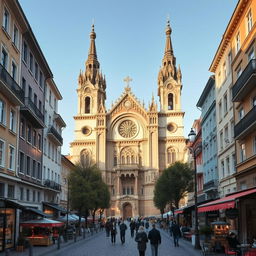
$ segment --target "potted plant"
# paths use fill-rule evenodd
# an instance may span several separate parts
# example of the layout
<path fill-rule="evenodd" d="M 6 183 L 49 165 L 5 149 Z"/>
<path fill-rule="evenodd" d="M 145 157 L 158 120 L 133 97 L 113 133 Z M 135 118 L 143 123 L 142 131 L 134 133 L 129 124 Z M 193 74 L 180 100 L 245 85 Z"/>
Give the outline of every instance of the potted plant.
<path fill-rule="evenodd" d="M 202 227 L 201 226 L 199 231 L 200 233 L 200 240 L 203 240 L 204 242 L 208 242 L 209 239 L 211 235 L 212 231 L 211 227 L 207 225 L 206 225 Z"/>
<path fill-rule="evenodd" d="M 17 241 L 16 251 L 19 252 L 23 252 L 25 247 L 25 242 L 26 242 L 25 238 L 21 235 L 20 235 Z"/>

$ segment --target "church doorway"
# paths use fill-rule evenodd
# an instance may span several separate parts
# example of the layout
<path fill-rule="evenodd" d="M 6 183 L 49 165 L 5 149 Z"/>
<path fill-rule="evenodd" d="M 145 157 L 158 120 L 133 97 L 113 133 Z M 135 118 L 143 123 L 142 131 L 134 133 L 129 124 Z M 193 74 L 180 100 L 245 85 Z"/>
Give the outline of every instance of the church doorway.
<path fill-rule="evenodd" d="M 126 220 L 128 218 L 132 218 L 132 205 L 129 203 L 125 203 L 123 206 L 123 219 Z"/>

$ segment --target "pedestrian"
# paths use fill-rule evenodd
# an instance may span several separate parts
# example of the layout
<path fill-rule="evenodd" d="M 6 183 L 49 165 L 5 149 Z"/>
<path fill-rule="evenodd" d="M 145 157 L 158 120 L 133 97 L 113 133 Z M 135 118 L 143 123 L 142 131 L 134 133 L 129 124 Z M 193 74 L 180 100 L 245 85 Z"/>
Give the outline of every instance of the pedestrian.
<path fill-rule="evenodd" d="M 127 225 L 123 222 L 125 221 L 121 221 L 121 223 L 119 227 L 120 229 L 120 238 L 123 245 L 125 242 L 125 234 L 127 227 Z"/>
<path fill-rule="evenodd" d="M 161 237 L 160 233 L 156 228 L 155 224 L 153 224 L 152 227 L 153 228 L 149 231 L 148 238 L 150 241 L 151 246 L 152 256 L 158 256 L 158 247 L 161 243 Z"/>
<path fill-rule="evenodd" d="M 149 224 L 148 219 L 145 224 L 146 231 L 148 234 Z"/>
<path fill-rule="evenodd" d="M 146 243 L 148 242 L 147 234 L 145 233 L 144 228 L 143 226 L 140 226 L 137 234 L 136 235 L 135 240 L 137 243 L 137 247 L 139 252 L 139 256 L 145 256 L 146 247 Z"/>
<path fill-rule="evenodd" d="M 106 237 L 109 237 L 110 236 L 110 232 L 111 224 L 110 220 L 107 220 L 107 222 L 105 224 Z"/>
<path fill-rule="evenodd" d="M 111 224 L 110 234 L 111 232 L 111 240 L 112 244 L 115 244 L 116 240 L 116 236 L 117 232 L 116 228 L 116 224 L 117 223 L 113 222 Z"/>
<path fill-rule="evenodd" d="M 173 223 L 171 227 L 171 230 L 173 237 L 175 248 L 176 246 L 179 247 L 179 239 L 181 236 L 180 228 L 179 227 L 176 223 L 176 221 L 173 221 Z"/>
<path fill-rule="evenodd" d="M 131 237 L 133 238 L 134 236 L 134 232 L 136 225 L 135 221 L 133 219 L 130 224 Z"/>
<path fill-rule="evenodd" d="M 136 235 L 138 231 L 140 226 L 140 221 L 138 220 L 137 219 L 135 227 L 136 231 Z"/>

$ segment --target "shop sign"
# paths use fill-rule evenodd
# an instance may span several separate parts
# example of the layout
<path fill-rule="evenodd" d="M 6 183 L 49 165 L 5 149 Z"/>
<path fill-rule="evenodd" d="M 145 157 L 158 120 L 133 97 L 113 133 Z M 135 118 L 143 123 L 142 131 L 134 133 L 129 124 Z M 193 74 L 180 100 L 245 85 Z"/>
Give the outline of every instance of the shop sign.
<path fill-rule="evenodd" d="M 213 212 L 207 212 L 207 217 L 210 218 L 215 218 L 219 217 L 219 211 L 215 211 Z"/>
<path fill-rule="evenodd" d="M 226 217 L 230 219 L 236 219 L 238 217 L 239 213 L 237 208 L 233 208 L 231 209 L 227 209 L 225 212 Z"/>

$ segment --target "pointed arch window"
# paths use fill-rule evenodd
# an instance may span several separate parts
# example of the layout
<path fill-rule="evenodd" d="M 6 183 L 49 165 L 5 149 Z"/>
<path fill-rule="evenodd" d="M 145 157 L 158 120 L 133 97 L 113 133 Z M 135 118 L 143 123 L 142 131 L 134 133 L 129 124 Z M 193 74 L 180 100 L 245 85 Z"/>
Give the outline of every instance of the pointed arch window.
<path fill-rule="evenodd" d="M 86 96 L 88 97 L 85 97 L 85 113 L 90 113 L 91 101 L 90 97 Z"/>
<path fill-rule="evenodd" d="M 168 95 L 168 110 L 173 110 L 173 95 L 174 94 L 170 93 Z"/>
<path fill-rule="evenodd" d="M 171 164 L 175 162 L 176 160 L 176 152 L 174 148 L 169 148 L 167 151 L 167 160 L 168 164 Z"/>
<path fill-rule="evenodd" d="M 90 155 L 91 155 L 89 150 L 85 149 L 82 151 L 81 150 L 80 157 L 80 162 L 83 167 L 87 167 L 90 166 Z"/>

